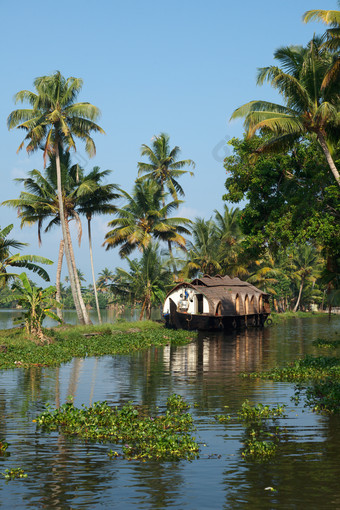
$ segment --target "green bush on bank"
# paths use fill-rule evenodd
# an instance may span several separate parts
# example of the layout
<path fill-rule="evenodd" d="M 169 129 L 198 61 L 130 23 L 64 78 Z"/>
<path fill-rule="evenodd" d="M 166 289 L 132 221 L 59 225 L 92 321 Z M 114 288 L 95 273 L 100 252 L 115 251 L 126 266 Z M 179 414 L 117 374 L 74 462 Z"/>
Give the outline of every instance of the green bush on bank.
<path fill-rule="evenodd" d="M 196 333 L 180 330 L 171 330 L 165 329 L 164 325 L 150 321 L 143 321 L 139 322 L 118 322 L 114 324 L 108 324 L 89 326 L 64 326 L 44 331 L 45 335 L 49 337 L 51 343 L 44 345 L 38 345 L 21 329 L 4 330 L 0 331 L 0 369 L 17 367 L 44 366 L 57 366 L 76 357 L 83 357 L 122 354 L 126 354 L 143 349 L 171 344 L 176 345 L 189 343 L 196 338 Z"/>

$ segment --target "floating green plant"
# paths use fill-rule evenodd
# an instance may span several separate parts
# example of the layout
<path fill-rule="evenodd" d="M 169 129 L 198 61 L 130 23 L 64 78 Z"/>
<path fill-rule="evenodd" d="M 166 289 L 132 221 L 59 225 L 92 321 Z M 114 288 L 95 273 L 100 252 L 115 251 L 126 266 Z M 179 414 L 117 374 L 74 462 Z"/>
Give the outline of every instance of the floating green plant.
<path fill-rule="evenodd" d="M 312 342 L 312 345 L 318 347 L 330 349 L 335 349 L 339 347 L 340 345 L 340 340 L 328 340 L 320 338 L 318 338 Z"/>
<path fill-rule="evenodd" d="M 265 441 L 259 439 L 259 431 L 255 430 L 252 430 L 248 432 L 249 436 L 245 441 L 243 449 L 241 453 L 242 457 L 246 459 L 253 460 L 259 460 L 263 461 L 268 459 L 275 455 L 277 451 L 277 444 L 272 441 Z"/>
<path fill-rule="evenodd" d="M 6 451 L 8 447 L 9 446 L 7 442 L 1 441 L 0 442 L 0 456 L 4 456 L 5 454 L 7 457 L 8 453 Z"/>
<path fill-rule="evenodd" d="M 1 473 L 7 481 L 12 480 L 18 478 L 27 478 L 28 475 L 26 474 L 22 468 L 13 468 L 11 469 L 7 469 L 6 468 L 5 473 Z"/>
<path fill-rule="evenodd" d="M 39 415 L 36 419 L 37 426 L 45 431 L 58 431 L 64 434 L 77 436 L 85 440 L 114 443 L 121 446 L 121 453 L 110 450 L 108 454 L 110 458 L 116 458 L 120 456 L 127 459 L 156 459 L 169 460 L 192 459 L 198 456 L 199 448 L 195 438 L 191 436 L 194 426 L 191 414 L 183 412 L 188 406 L 179 395 L 173 395 L 168 398 L 166 413 L 150 417 L 145 408 L 128 404 L 119 409 L 110 407 L 106 402 L 98 402 L 89 407 L 76 408 L 71 402 L 64 404 L 60 408 L 52 410 L 48 406 L 46 411 Z"/>
<path fill-rule="evenodd" d="M 245 424 L 243 443 L 243 447 L 241 450 L 241 454 L 244 459 L 260 462 L 265 461 L 276 453 L 279 442 L 283 439 L 283 429 L 272 424 L 277 418 L 286 418 L 285 405 L 278 404 L 272 407 L 259 403 L 255 405 L 251 405 L 247 399 L 242 405 L 236 416 L 226 415 L 218 415 L 214 416 L 215 420 L 221 423 L 240 421 Z"/>
<path fill-rule="evenodd" d="M 336 357 L 331 357 L 321 356 L 315 357 L 310 355 L 306 355 L 302 358 L 289 363 L 288 363 L 281 367 L 275 367 L 268 371 L 248 373 L 242 374 L 242 377 L 268 379 L 276 381 L 298 382 L 302 382 L 310 380 L 320 380 L 329 377 L 340 380 L 340 358 Z"/>
<path fill-rule="evenodd" d="M 329 378 L 322 381 L 318 381 L 308 386 L 298 385 L 295 390 L 295 395 L 293 399 L 297 405 L 299 403 L 302 395 L 305 397 L 305 405 L 311 407 L 315 412 L 319 413 L 340 414 L 340 381 L 335 381 Z"/>
<path fill-rule="evenodd" d="M 216 421 L 220 422 L 221 423 L 227 423 L 231 420 L 231 416 L 229 415 L 215 415 L 214 417 Z"/>
<path fill-rule="evenodd" d="M 271 407 L 267 405 L 260 403 L 254 406 L 251 405 L 247 399 L 242 405 L 241 409 L 238 413 L 239 418 L 243 421 L 248 422 L 257 422 L 263 420 L 269 419 L 273 419 L 281 417 L 286 418 L 285 409 L 286 405 L 279 405 L 279 404 L 275 407 Z"/>

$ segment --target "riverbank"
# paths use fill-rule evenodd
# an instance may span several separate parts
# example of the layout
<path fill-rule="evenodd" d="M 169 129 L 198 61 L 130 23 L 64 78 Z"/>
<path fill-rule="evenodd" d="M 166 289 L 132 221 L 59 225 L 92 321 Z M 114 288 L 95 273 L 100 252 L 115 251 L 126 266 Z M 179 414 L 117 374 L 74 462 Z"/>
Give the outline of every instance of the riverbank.
<path fill-rule="evenodd" d="M 127 354 L 152 347 L 163 346 L 169 344 L 184 344 L 189 343 L 197 337 L 196 332 L 166 329 L 162 323 L 150 321 L 138 321 L 134 322 L 118 320 L 114 323 L 88 326 L 81 326 L 65 325 L 54 328 L 44 329 L 44 333 L 49 342 L 44 345 L 37 345 L 34 338 L 30 338 L 22 328 L 16 328 L 0 330 L 0 369 L 20 367 L 27 368 L 31 366 L 56 366 L 69 361 L 76 357 L 83 358 L 93 356 L 97 356 L 121 354 Z M 273 326 L 293 318 L 305 318 L 309 319 L 316 316 L 324 316 L 324 313 L 306 312 L 287 312 L 280 314 L 274 313 L 270 316 Z"/>
<path fill-rule="evenodd" d="M 150 321 L 128 322 L 119 321 L 113 324 L 108 324 L 88 326 L 65 326 L 44 330 L 45 335 L 49 338 L 50 343 L 43 345 L 37 345 L 26 333 L 24 329 L 0 330 L 0 369 L 5 369 L 18 367 L 27 368 L 31 366 L 56 366 L 69 361 L 76 357 L 83 358 L 93 356 L 97 356 L 121 354 L 126 354 L 145 349 L 170 344 L 176 345 L 189 343 L 197 337 L 195 332 L 168 330 L 162 324 Z"/>
<path fill-rule="evenodd" d="M 286 311 L 288 312 L 280 313 L 272 312 L 270 315 L 271 323 L 275 325 L 275 324 L 279 324 L 283 321 L 294 318 L 310 318 L 320 316 L 324 317 L 324 316 L 328 314 L 328 312 L 304 312 L 300 311 L 296 312 L 290 311 Z M 337 314 L 331 314 L 333 315 L 331 316 L 335 315 Z"/>

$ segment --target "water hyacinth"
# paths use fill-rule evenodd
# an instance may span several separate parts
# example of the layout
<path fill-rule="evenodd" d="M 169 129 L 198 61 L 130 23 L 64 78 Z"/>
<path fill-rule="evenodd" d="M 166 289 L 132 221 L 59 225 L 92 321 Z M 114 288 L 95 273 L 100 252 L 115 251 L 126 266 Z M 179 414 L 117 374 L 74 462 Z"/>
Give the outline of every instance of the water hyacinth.
<path fill-rule="evenodd" d="M 147 459 L 168 460 L 193 459 L 197 457 L 199 452 L 199 447 L 191 433 L 194 429 L 194 425 L 191 414 L 182 412 L 189 407 L 179 395 L 173 395 L 168 398 L 166 413 L 155 416 L 149 416 L 145 408 L 128 404 L 119 409 L 110 407 L 106 402 L 96 402 L 90 407 L 75 408 L 73 403 L 69 402 L 54 410 L 49 407 L 34 420 L 39 428 L 46 432 L 58 431 L 65 435 L 77 436 L 86 441 L 109 442 L 121 446 L 121 453 L 110 450 L 108 454 L 110 458 L 122 457 L 126 459 Z"/>

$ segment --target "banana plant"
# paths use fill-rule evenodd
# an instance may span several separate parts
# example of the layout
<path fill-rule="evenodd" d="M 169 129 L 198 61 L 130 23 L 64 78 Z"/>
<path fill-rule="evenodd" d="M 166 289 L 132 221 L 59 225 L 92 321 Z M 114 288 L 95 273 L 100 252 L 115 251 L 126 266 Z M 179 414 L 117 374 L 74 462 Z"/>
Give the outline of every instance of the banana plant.
<path fill-rule="evenodd" d="M 5 301 L 16 301 L 24 308 L 23 317 L 25 326 L 27 333 L 43 340 L 44 336 L 42 330 L 42 323 L 45 317 L 49 317 L 54 320 L 61 322 L 57 315 L 52 310 L 53 306 L 57 308 L 62 306 L 54 297 L 56 293 L 56 289 L 54 286 L 50 286 L 44 289 L 40 287 L 36 287 L 31 284 L 25 272 L 17 276 L 16 280 L 12 286 L 13 294 L 7 297 Z"/>

